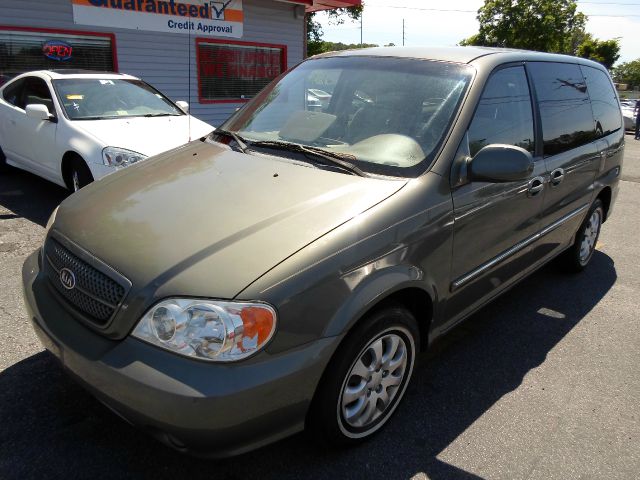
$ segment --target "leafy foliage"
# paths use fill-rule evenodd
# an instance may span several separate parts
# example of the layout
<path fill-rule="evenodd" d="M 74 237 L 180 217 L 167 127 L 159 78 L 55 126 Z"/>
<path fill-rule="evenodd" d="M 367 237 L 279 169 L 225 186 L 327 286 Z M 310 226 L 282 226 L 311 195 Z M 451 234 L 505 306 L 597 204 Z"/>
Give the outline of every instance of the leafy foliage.
<path fill-rule="evenodd" d="M 313 55 L 326 52 L 335 51 L 364 48 L 375 47 L 380 46 L 376 44 L 347 44 L 340 42 L 335 42 L 322 41 L 314 43 L 314 51 Z"/>
<path fill-rule="evenodd" d="M 332 43 L 330 42 L 323 42 L 322 39 L 324 33 L 321 24 L 314 20 L 316 12 L 306 14 L 307 49 L 307 55 L 309 56 L 328 51 L 332 49 L 326 49 L 325 43 Z M 328 11 L 329 23 L 335 25 L 342 25 L 348 17 L 352 20 L 359 20 L 362 14 L 363 6 L 348 7 L 331 10 Z M 360 48 L 359 44 L 353 48 Z"/>
<path fill-rule="evenodd" d="M 640 58 L 629 62 L 622 63 L 613 70 L 613 76 L 616 82 L 623 83 L 627 84 L 631 86 L 640 87 Z"/>
<path fill-rule="evenodd" d="M 576 1 L 571 0 L 486 0 L 484 5 L 479 9 L 477 18 L 480 24 L 479 33 L 462 41 L 461 45 L 475 45 L 499 47 L 518 48 L 538 51 L 574 54 L 585 36 L 586 16 L 577 11 Z"/>
<path fill-rule="evenodd" d="M 611 69 L 613 65 L 619 58 L 620 45 L 618 39 L 606 40 L 606 41 L 593 38 L 590 34 L 587 34 L 585 38 L 578 48 L 576 54 L 581 57 L 590 59 L 598 62 L 605 66 L 607 69 Z"/>

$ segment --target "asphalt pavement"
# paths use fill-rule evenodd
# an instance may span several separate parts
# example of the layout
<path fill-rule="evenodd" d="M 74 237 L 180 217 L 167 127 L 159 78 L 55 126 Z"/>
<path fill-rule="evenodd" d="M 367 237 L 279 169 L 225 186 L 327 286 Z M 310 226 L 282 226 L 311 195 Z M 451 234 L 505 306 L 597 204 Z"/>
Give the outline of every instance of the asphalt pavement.
<path fill-rule="evenodd" d="M 43 351 L 29 323 L 22 301 L 20 270 L 24 257 L 41 244 L 48 215 L 67 194 L 64 190 L 29 174 L 16 171 L 0 176 L 0 479 L 48 478 L 333 479 L 337 478 L 494 479 L 631 479 L 640 477 L 640 268 L 640 142 L 627 135 L 627 148 L 619 197 L 612 217 L 605 223 L 592 264 L 580 275 L 566 275 L 550 264 L 460 325 L 419 362 L 403 403 L 382 433 L 361 446 L 344 450 L 327 450 L 303 433 L 243 456 L 222 461 L 195 459 L 172 451 L 121 420 L 68 377 L 51 355 Z"/>

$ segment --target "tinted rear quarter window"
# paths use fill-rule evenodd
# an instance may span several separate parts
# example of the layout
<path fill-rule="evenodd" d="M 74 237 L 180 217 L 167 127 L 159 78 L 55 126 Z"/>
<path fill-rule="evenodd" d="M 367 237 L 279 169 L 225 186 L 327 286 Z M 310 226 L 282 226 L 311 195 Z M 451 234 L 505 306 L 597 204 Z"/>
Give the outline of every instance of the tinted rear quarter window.
<path fill-rule="evenodd" d="M 541 115 L 545 156 L 555 155 L 595 140 L 595 125 L 590 102 L 587 92 L 587 86 L 578 65 L 572 64 L 545 62 L 531 62 L 529 66 L 536 89 Z"/>
<path fill-rule="evenodd" d="M 19 103 L 22 96 L 22 91 L 24 83 L 24 79 L 21 79 L 9 84 L 4 88 L 3 93 L 3 97 L 5 101 L 15 106 L 20 106 Z"/>
<path fill-rule="evenodd" d="M 598 135 L 606 135 L 615 131 L 621 128 L 621 118 L 620 107 L 616 93 L 606 73 L 596 68 L 585 66 L 580 66 L 586 82 L 588 94 L 591 100 L 594 118 L 596 122 L 596 131 Z"/>

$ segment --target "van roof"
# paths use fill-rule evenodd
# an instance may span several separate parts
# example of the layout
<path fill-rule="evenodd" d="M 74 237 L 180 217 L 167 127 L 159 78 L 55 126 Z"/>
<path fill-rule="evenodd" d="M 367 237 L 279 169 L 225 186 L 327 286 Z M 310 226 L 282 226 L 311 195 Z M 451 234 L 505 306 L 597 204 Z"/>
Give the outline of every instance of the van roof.
<path fill-rule="evenodd" d="M 412 58 L 470 64 L 481 58 L 491 57 L 491 63 L 504 63 L 512 61 L 549 61 L 577 63 L 604 68 L 599 64 L 589 60 L 573 56 L 504 48 L 468 46 L 462 47 L 378 47 L 330 52 L 318 55 L 312 58 L 328 57 L 367 56 Z"/>

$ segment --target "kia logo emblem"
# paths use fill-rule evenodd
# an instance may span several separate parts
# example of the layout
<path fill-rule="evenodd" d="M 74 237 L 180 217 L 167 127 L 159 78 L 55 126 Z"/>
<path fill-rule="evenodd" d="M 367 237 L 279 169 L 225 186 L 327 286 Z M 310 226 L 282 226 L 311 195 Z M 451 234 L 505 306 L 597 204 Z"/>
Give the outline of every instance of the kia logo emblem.
<path fill-rule="evenodd" d="M 75 287 L 76 281 L 75 274 L 70 270 L 66 268 L 62 268 L 60 272 L 59 278 L 62 285 L 65 289 L 71 290 Z"/>

